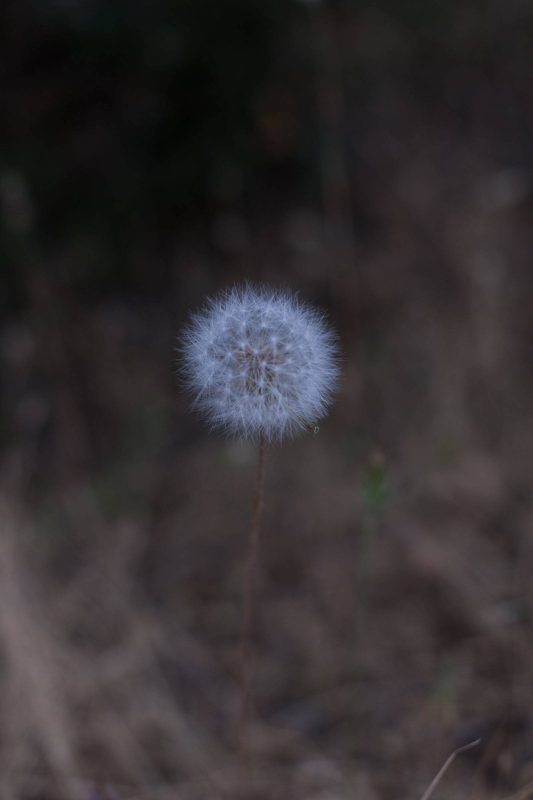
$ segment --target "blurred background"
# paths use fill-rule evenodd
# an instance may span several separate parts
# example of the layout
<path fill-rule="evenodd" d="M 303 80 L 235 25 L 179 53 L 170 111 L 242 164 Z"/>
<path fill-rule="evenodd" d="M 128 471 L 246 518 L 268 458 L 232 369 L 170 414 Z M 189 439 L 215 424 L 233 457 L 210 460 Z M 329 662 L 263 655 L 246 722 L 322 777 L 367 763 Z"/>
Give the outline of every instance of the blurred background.
<path fill-rule="evenodd" d="M 120 799 L 394 800 L 419 797 L 452 750 L 481 736 L 482 745 L 459 758 L 438 787 L 439 798 L 526 798 L 533 779 L 533 558 L 531 497 L 533 298 L 533 5 L 525 0 L 321 0 L 4 0 L 0 14 L 1 67 L 0 188 L 0 795 L 7 800 Z M 254 716 L 249 732 L 251 767 L 244 776 L 235 753 L 242 567 L 252 503 L 255 447 L 210 434 L 192 413 L 176 376 L 176 335 L 207 295 L 246 279 L 290 289 L 325 309 L 342 339 L 343 373 L 340 395 L 319 433 L 269 449 L 260 577 L 254 635 Z"/>

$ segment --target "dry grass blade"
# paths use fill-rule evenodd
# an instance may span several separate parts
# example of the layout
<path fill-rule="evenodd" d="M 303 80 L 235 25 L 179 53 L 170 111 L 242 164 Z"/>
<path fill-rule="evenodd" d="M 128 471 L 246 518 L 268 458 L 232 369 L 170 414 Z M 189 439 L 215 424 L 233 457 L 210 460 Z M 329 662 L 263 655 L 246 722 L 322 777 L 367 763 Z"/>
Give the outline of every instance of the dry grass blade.
<path fill-rule="evenodd" d="M 42 748 L 52 772 L 64 790 L 70 794 L 74 793 L 68 776 L 77 772 L 76 754 L 73 745 L 72 725 L 68 710 L 63 675 L 58 663 L 58 644 L 51 621 L 40 598 L 33 573 L 25 566 L 20 533 L 7 508 L 0 504 L 0 640 L 7 673 L 5 699 L 11 712 L 14 738 L 16 742 L 31 730 L 34 739 Z M 24 705 L 20 704 L 20 698 L 24 698 Z"/>
<path fill-rule="evenodd" d="M 458 755 L 476 747 L 480 744 L 481 739 L 478 739 L 453 751 L 444 763 L 424 793 L 420 800 L 429 800 L 434 791 L 446 772 Z"/>

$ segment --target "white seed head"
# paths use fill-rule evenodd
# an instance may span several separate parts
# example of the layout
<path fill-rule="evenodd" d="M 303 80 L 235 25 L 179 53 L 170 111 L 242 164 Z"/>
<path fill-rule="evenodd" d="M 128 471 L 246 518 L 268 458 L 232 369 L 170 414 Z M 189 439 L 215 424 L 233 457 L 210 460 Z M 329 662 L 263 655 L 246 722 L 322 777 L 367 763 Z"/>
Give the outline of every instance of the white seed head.
<path fill-rule="evenodd" d="M 326 413 L 336 386 L 339 371 L 336 338 L 320 313 L 290 294 L 267 289 L 246 286 L 233 289 L 208 301 L 207 306 L 194 317 L 181 337 L 182 371 L 196 406 L 213 426 L 245 438 L 253 438 L 262 435 L 268 440 L 281 439 L 294 434 L 299 430 L 312 427 Z"/>

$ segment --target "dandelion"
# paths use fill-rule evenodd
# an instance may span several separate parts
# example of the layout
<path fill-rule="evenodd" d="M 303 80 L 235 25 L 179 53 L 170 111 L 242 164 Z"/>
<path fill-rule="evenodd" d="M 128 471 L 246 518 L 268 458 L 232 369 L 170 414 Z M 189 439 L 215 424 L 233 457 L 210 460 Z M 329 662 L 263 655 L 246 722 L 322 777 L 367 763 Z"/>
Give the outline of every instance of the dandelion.
<path fill-rule="evenodd" d="M 322 314 L 293 295 L 260 287 L 245 286 L 233 289 L 209 300 L 205 308 L 194 317 L 181 338 L 182 371 L 196 407 L 213 427 L 243 438 L 258 440 L 259 448 L 254 509 L 250 532 L 243 594 L 244 598 L 241 638 L 241 707 L 239 725 L 239 754 L 244 758 L 246 747 L 244 736 L 248 713 L 250 686 L 250 666 L 249 647 L 252 618 L 252 601 L 258 561 L 259 533 L 263 499 L 265 443 L 290 437 L 303 430 L 311 430 L 326 413 L 333 397 L 338 377 L 337 340 Z"/>
<path fill-rule="evenodd" d="M 243 438 L 264 438 L 268 441 L 284 439 L 293 435 L 299 430 L 312 428 L 326 413 L 336 386 L 338 372 L 336 340 L 321 314 L 292 295 L 260 288 L 247 287 L 234 289 L 209 301 L 207 307 L 195 316 L 182 337 L 183 371 L 196 406 L 212 426 Z"/>

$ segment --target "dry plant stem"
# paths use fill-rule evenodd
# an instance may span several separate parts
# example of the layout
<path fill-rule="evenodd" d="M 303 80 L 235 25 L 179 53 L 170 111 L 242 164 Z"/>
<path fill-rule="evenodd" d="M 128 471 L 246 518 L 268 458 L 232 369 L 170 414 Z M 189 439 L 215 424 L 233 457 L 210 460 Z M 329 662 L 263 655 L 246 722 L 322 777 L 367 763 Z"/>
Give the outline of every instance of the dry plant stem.
<path fill-rule="evenodd" d="M 238 744 L 239 756 L 243 764 L 247 762 L 246 730 L 250 715 L 250 697 L 252 670 L 250 642 L 254 607 L 254 596 L 258 566 L 260 526 L 263 504 L 265 461 L 265 440 L 264 435 L 260 433 L 255 489 L 255 497 L 252 520 L 249 534 L 247 558 L 245 567 L 243 589 L 243 607 L 240 646 L 240 707 L 238 729 Z"/>
<path fill-rule="evenodd" d="M 440 782 L 446 772 L 457 756 L 477 746 L 481 743 L 481 738 L 454 750 L 444 763 L 427 789 L 422 796 L 420 800 L 429 800 L 435 789 Z"/>

